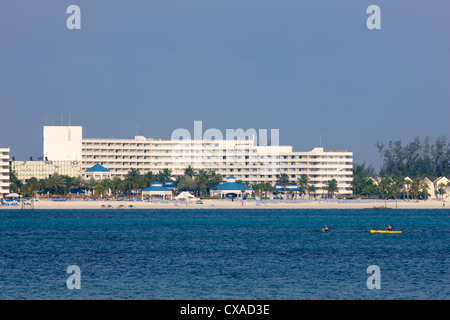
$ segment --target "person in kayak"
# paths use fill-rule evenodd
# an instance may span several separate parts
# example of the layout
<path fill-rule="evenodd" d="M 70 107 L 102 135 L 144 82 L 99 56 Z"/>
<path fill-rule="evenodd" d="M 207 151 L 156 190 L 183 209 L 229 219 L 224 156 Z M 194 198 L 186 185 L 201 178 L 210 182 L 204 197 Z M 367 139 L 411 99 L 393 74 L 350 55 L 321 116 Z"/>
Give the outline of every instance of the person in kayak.
<path fill-rule="evenodd" d="M 329 230 L 327 226 L 327 224 L 322 230 L 322 232 L 328 232 Z"/>
<path fill-rule="evenodd" d="M 392 226 L 389 224 L 386 228 L 387 231 L 392 231 Z"/>

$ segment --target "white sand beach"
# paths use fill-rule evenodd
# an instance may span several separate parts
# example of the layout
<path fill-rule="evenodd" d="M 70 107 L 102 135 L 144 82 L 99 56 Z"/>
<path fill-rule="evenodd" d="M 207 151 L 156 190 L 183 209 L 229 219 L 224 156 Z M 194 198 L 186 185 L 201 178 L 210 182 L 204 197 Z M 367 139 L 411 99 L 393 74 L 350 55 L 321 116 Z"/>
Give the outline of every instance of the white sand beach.
<path fill-rule="evenodd" d="M 100 209 L 104 210 L 121 209 L 367 209 L 385 207 L 392 209 L 450 209 L 450 204 L 441 200 L 432 199 L 425 201 L 422 200 L 418 201 L 413 200 L 407 201 L 400 200 L 396 201 L 392 200 L 385 202 L 381 200 L 300 200 L 284 201 L 270 200 L 264 201 L 247 200 L 241 201 L 237 200 L 233 201 L 227 200 L 203 200 L 202 204 L 173 201 L 160 201 L 156 200 L 152 201 L 104 200 L 71 200 L 63 201 L 42 199 L 33 202 L 34 209 Z M 17 205 L 0 205 L 0 209 L 22 209 L 22 205 L 19 201 Z M 26 200 L 23 209 L 30 209 L 32 202 Z"/>

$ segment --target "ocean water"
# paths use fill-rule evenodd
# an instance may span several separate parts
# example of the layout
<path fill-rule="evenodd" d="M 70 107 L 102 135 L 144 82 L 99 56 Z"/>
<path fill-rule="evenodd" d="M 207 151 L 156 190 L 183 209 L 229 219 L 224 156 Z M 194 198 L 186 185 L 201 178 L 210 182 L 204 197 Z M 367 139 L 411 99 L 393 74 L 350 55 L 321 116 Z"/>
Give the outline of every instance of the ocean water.
<path fill-rule="evenodd" d="M 257 210 L 207 210 L 107 210 L 0 210 L 0 299 L 145 299 L 168 300 L 188 299 L 193 300 L 241 299 L 258 300 L 351 299 L 450 299 L 450 212 L 446 210 Z M 67 266 L 75 265 L 80 268 L 80 289 L 68 289 L 66 281 L 72 275 L 67 272 Z M 366 282 L 371 275 L 367 270 L 372 264 L 380 267 L 380 289 L 369 289 Z M 402 230 L 403 234 L 371 234 L 369 229 L 383 229 L 388 223 L 398 230 Z M 326 225 L 331 229 L 329 233 L 311 232 Z"/>

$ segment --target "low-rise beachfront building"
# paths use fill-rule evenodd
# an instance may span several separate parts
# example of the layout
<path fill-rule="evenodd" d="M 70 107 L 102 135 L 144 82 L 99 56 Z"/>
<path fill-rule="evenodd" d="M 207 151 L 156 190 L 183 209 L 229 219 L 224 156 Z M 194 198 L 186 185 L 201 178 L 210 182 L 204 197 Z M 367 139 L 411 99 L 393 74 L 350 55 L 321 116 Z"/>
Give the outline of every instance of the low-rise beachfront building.
<path fill-rule="evenodd" d="M 252 189 L 236 182 L 236 178 L 234 176 L 230 176 L 225 179 L 227 181 L 215 187 L 210 189 L 210 194 L 212 197 L 229 198 L 227 197 L 238 198 L 243 198 L 252 194 Z"/>
<path fill-rule="evenodd" d="M 45 179 L 51 176 L 56 173 L 60 175 L 65 175 L 71 177 L 77 177 L 82 175 L 81 165 L 81 161 L 61 160 L 45 161 L 39 160 L 19 161 L 15 160 L 11 162 L 11 169 L 15 174 L 17 178 L 25 183 L 29 179 L 34 177 L 39 180 L 41 179 Z"/>
<path fill-rule="evenodd" d="M 448 197 L 450 194 L 450 180 L 444 176 L 436 179 L 435 180 L 433 184 L 434 184 L 434 194 L 436 197 L 436 198 L 440 199 Z M 443 194 L 440 194 L 440 192 L 443 192 Z"/>
<path fill-rule="evenodd" d="M 99 164 L 95 164 L 95 165 L 89 168 L 85 171 L 83 175 L 84 179 L 88 180 L 92 178 L 96 180 L 110 179 L 111 175 L 110 171 L 101 165 Z"/>
<path fill-rule="evenodd" d="M 44 158 L 51 160 L 70 160 L 75 161 L 81 153 L 81 169 L 83 173 L 96 164 L 100 164 L 111 172 L 111 177 L 124 178 L 131 169 L 139 170 L 143 174 L 150 171 L 156 173 L 164 169 L 170 169 L 173 177 L 183 175 L 186 167 L 191 166 L 195 169 L 213 170 L 225 177 L 231 175 L 249 185 L 264 182 L 274 185 L 282 173 L 288 175 L 290 182 L 295 183 L 302 174 L 306 174 L 309 179 L 309 184 L 315 186 L 318 191 L 330 180 L 335 179 L 338 183 L 339 195 L 352 195 L 351 187 L 353 163 L 353 153 L 341 150 L 327 151 L 322 148 L 316 148 L 308 152 L 294 152 L 292 146 L 261 145 L 249 136 L 243 139 L 225 140 L 201 139 L 183 140 L 157 139 L 137 136 L 133 139 L 112 139 L 82 138 L 80 143 L 80 128 L 63 127 L 44 128 Z M 61 136 L 54 147 L 51 143 L 54 138 L 48 137 L 56 134 Z M 54 151 L 58 147 L 68 153 Z M 76 152 L 75 148 L 80 148 L 80 152 Z M 61 147 L 65 142 L 67 147 Z"/>
<path fill-rule="evenodd" d="M 427 177 L 425 177 L 420 180 L 421 183 L 426 185 L 427 187 L 427 192 L 432 199 L 441 199 L 442 197 L 443 196 L 439 194 L 439 185 L 442 183 L 445 187 L 445 193 L 444 198 L 450 195 L 450 185 L 447 184 L 450 182 L 448 178 L 444 177 L 440 177 L 432 181 Z"/>
<path fill-rule="evenodd" d="M 10 149 L 8 148 L 0 148 L 0 198 L 2 198 L 6 195 L 9 194 L 9 184 L 10 186 L 9 177 L 9 169 L 10 171 L 9 161 Z"/>
<path fill-rule="evenodd" d="M 162 182 L 155 182 L 151 184 L 151 186 L 146 188 L 142 190 L 142 195 L 143 197 L 147 197 L 156 198 L 154 197 L 160 198 L 158 197 L 165 199 L 172 199 L 172 191 L 169 189 L 164 187 Z"/>
<path fill-rule="evenodd" d="M 427 192 L 432 198 L 435 194 L 435 190 L 433 181 L 432 181 L 427 177 L 425 177 L 420 180 L 421 183 L 427 186 Z"/>
<path fill-rule="evenodd" d="M 291 182 L 284 185 L 279 183 L 275 185 L 275 189 L 276 191 L 284 193 L 284 197 L 287 199 L 293 198 L 297 196 L 299 191 L 298 188 L 297 184 Z"/>

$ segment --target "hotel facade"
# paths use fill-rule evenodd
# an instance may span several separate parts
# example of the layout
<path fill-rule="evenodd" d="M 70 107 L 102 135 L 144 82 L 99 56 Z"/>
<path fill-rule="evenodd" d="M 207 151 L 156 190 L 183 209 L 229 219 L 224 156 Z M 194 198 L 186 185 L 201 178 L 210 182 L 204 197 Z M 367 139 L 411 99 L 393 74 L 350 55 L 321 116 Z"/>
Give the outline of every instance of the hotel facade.
<path fill-rule="evenodd" d="M 10 149 L 8 148 L 0 148 L 0 198 L 2 198 L 6 195 L 9 194 L 9 163 Z"/>
<path fill-rule="evenodd" d="M 183 175 L 185 169 L 189 165 L 196 169 L 214 170 L 223 176 L 233 176 L 238 180 L 252 184 L 264 182 L 274 185 L 282 173 L 288 175 L 290 181 L 295 183 L 302 174 L 306 174 L 309 178 L 310 184 L 316 187 L 318 196 L 323 193 L 322 187 L 326 185 L 327 181 L 334 179 L 338 181 L 339 194 L 344 195 L 352 194 L 351 186 L 353 162 L 353 153 L 341 150 L 326 151 L 322 148 L 316 148 L 308 152 L 294 152 L 291 146 L 260 146 L 251 138 L 228 140 L 179 140 L 146 138 L 142 136 L 137 136 L 133 139 L 110 139 L 82 138 L 82 127 L 58 126 L 45 126 L 43 134 L 44 142 L 44 159 L 48 161 L 70 161 L 80 163 L 82 173 L 94 165 L 99 164 L 109 170 L 112 178 L 117 177 L 123 178 L 132 168 L 138 170 L 143 174 L 150 171 L 156 173 L 161 170 L 167 169 L 171 170 L 173 176 Z"/>
<path fill-rule="evenodd" d="M 11 161 L 11 170 L 15 173 L 17 178 L 25 182 L 32 177 L 34 177 L 39 180 L 41 179 L 45 179 L 54 174 L 57 173 L 60 175 L 66 175 L 72 177 L 82 176 L 81 161 L 60 160 L 48 161 L 40 161 L 42 160 L 35 161 L 31 160 L 23 161 Z"/>

